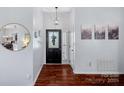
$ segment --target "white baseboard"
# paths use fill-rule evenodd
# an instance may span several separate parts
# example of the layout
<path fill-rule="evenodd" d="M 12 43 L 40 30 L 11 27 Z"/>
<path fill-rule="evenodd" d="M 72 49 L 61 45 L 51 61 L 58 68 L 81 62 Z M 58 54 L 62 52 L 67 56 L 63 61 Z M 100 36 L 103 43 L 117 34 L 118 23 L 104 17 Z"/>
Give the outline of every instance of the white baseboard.
<path fill-rule="evenodd" d="M 42 64 L 41 66 L 33 82 L 33 86 L 34 86 L 39 75 L 43 66 Z"/>
<path fill-rule="evenodd" d="M 75 75 L 76 74 L 122 74 L 119 72 L 79 72 L 73 71 Z"/>
<path fill-rule="evenodd" d="M 119 74 L 124 74 L 124 72 L 119 72 Z"/>

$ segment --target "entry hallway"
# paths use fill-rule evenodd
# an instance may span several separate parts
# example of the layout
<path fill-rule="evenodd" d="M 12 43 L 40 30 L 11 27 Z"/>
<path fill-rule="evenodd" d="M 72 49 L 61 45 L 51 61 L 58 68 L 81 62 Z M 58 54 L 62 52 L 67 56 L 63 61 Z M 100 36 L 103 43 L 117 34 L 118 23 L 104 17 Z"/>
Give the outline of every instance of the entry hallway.
<path fill-rule="evenodd" d="M 116 74 L 115 75 L 113 74 L 106 75 L 108 74 L 104 75 L 105 74 L 101 75 L 97 74 L 98 75 L 94 74 L 74 74 L 70 65 L 66 64 L 59 64 L 55 65 L 45 64 L 42 69 L 36 82 L 35 86 L 73 86 L 92 85 L 96 86 L 97 85 L 110 85 L 114 86 L 119 85 L 123 85 L 124 83 L 123 76 L 120 76 Z"/>
<path fill-rule="evenodd" d="M 72 86 L 95 85 L 124 85 L 124 7 L 63 7 L 28 7 L 30 8 L 24 7 L 1 7 L 0 9 L 1 13 L 0 18 L 0 64 L 0 86 L 30 86 L 34 85 L 39 86 L 64 86 L 68 85 Z"/>

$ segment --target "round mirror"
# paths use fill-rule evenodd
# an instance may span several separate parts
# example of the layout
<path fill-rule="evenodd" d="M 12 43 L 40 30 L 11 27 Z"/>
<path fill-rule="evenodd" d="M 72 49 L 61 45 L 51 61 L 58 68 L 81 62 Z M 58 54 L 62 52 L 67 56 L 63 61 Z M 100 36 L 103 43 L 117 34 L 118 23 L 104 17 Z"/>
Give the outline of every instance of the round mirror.
<path fill-rule="evenodd" d="M 7 49 L 14 51 L 18 51 L 23 49 L 27 47 L 30 41 L 30 34 L 28 30 L 24 25 L 16 23 L 10 23 L 1 27 L 0 36 L 0 38 L 2 46 L 3 46 Z"/>

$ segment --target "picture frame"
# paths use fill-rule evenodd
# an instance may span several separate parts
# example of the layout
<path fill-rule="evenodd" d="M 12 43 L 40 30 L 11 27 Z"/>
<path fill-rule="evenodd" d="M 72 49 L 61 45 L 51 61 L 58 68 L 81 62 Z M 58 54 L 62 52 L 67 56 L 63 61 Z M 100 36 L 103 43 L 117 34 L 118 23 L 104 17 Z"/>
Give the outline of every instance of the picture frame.
<path fill-rule="evenodd" d="M 118 40 L 119 38 L 119 26 L 117 25 L 108 25 L 108 39 L 111 40 Z"/>
<path fill-rule="evenodd" d="M 93 26 L 89 25 L 82 25 L 81 28 L 81 39 L 84 40 L 88 40 L 92 39 Z"/>
<path fill-rule="evenodd" d="M 106 36 L 106 26 L 102 25 L 94 25 L 94 39 L 99 40 L 105 40 Z"/>
<path fill-rule="evenodd" d="M 34 32 L 34 37 L 37 38 L 37 32 Z"/>
<path fill-rule="evenodd" d="M 40 38 L 41 34 L 41 30 L 38 31 L 38 35 Z"/>

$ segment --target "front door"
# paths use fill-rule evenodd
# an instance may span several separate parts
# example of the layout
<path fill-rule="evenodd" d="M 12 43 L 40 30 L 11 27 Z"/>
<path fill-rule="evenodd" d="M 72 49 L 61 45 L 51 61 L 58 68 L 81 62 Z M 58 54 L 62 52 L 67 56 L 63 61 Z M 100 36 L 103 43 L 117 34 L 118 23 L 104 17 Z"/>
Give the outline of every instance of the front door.
<path fill-rule="evenodd" d="M 47 29 L 46 32 L 46 63 L 61 63 L 61 30 L 55 29 Z"/>

